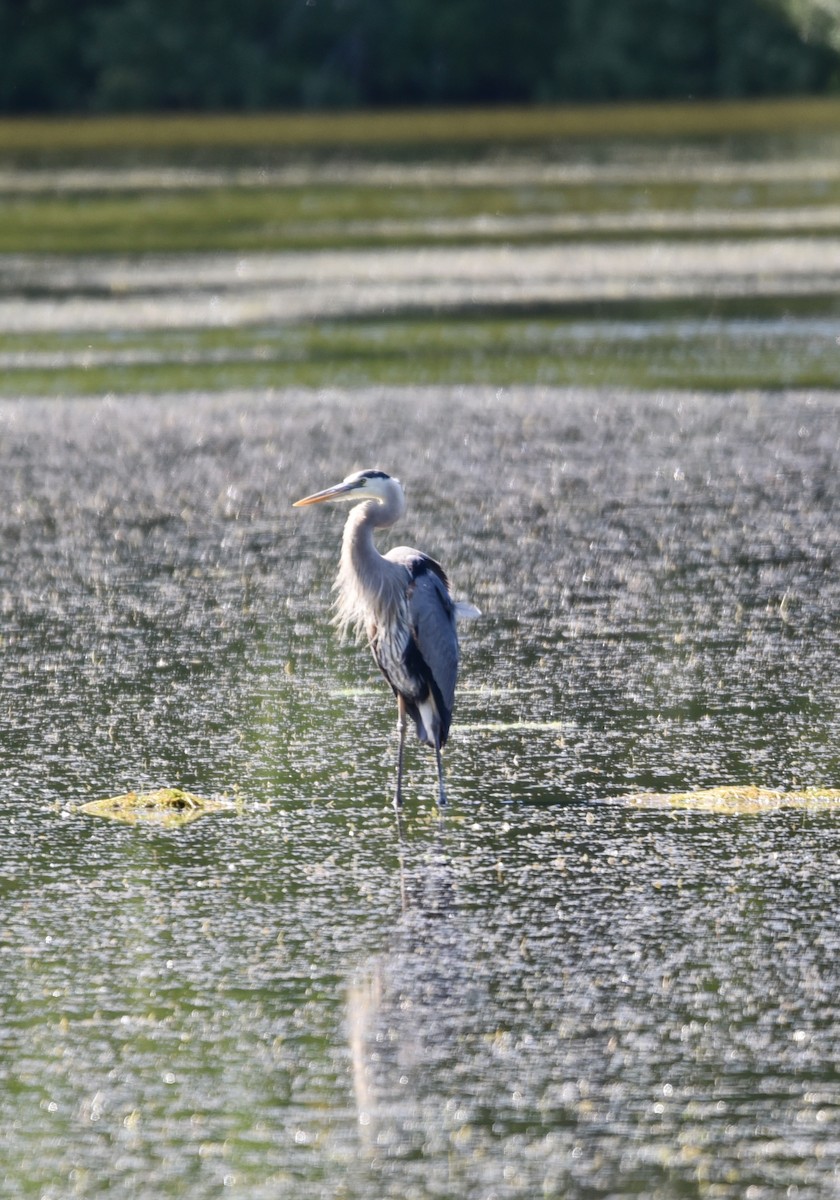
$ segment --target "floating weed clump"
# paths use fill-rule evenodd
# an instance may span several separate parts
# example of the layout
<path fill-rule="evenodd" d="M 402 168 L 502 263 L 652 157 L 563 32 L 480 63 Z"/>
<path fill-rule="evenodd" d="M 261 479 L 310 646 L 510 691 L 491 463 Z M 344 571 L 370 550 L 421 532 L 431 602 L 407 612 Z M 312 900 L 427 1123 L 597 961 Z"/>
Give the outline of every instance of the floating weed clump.
<path fill-rule="evenodd" d="M 785 791 L 756 786 L 724 786 L 693 791 L 665 793 L 638 793 L 620 797 L 621 802 L 630 806 L 644 808 L 692 810 L 707 812 L 738 814 L 755 814 L 776 811 L 782 808 L 803 808 L 811 810 L 840 809 L 840 789 L 822 788 L 809 788 L 801 790 Z"/>
<path fill-rule="evenodd" d="M 79 806 L 77 811 L 96 816 L 131 824 L 143 823 L 168 828 L 175 828 L 189 823 L 212 812 L 230 810 L 233 806 L 232 802 L 224 799 L 207 799 L 178 788 L 161 788 L 150 792 L 130 792 L 112 797 L 89 802 Z"/>

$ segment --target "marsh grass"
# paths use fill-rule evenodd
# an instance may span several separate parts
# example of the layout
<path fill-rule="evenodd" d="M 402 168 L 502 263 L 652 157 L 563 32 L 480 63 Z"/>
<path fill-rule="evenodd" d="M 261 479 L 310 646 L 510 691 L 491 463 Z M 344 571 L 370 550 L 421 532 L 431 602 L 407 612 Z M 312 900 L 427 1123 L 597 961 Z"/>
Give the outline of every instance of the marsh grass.
<path fill-rule="evenodd" d="M 784 334 L 763 325 L 709 321 L 645 319 L 643 308 L 635 321 L 569 319 L 560 312 L 542 315 L 474 316 L 464 312 L 441 315 L 396 314 L 387 320 L 354 319 L 293 324 L 276 328 L 157 331 L 128 338 L 87 337 L 58 340 L 45 335 L 0 339 L 0 363 L 7 393 L 49 395 L 295 387 L 362 386 L 375 382 L 395 384 L 475 383 L 650 387 L 696 386 L 716 389 L 740 387 L 833 387 L 837 378 L 837 347 L 834 339 L 814 332 L 808 321 Z"/>
<path fill-rule="evenodd" d="M 543 305 L 476 302 L 433 310 L 420 303 L 386 303 L 375 316 L 305 320 L 189 328 L 116 328 L 105 334 L 84 329 L 84 283 L 69 286 L 38 265 L 47 254 L 71 264 L 91 256 L 120 257 L 128 287 L 154 312 L 155 293 L 131 282 L 131 269 L 144 255 L 329 251 L 427 246 L 483 246 L 657 240 L 656 216 L 687 218 L 668 241 L 712 236 L 719 241 L 787 236 L 786 214 L 796 213 L 796 237 L 821 238 L 840 230 L 840 174 L 830 153 L 814 158 L 815 139 L 840 137 L 840 100 L 728 104 L 199 117 L 0 121 L 0 293 L 0 299 L 59 306 L 71 296 L 82 311 L 80 327 L 48 333 L 0 333 L 2 393 L 23 396 L 259 388 L 472 383 L 649 387 L 832 387 L 837 381 L 837 345 L 825 327 L 838 316 L 835 294 L 749 296 L 651 300 L 618 297 Z M 199 173 L 182 186 L 162 176 L 171 161 L 182 171 L 201 161 L 220 168 L 211 184 Z M 414 166 L 414 180 L 359 174 L 366 162 Z M 786 164 L 809 154 L 807 170 L 754 171 L 755 164 L 773 163 L 782 139 Z M 564 180 L 541 180 L 538 167 L 549 162 L 572 165 Z M 61 172 L 68 167 L 90 169 L 90 182 L 62 187 Z M 106 304 L 119 290 L 107 280 L 90 284 L 92 297 Z M 148 164 L 142 187 L 119 174 L 137 162 Z M 303 167 L 277 176 L 261 169 L 277 163 Z M 106 185 L 94 184 L 107 164 L 115 168 Z M 481 181 L 463 165 L 481 162 Z M 241 162 L 257 163 L 259 170 L 242 175 Z M 575 178 L 574 166 L 586 162 L 584 177 Z M 506 161 L 529 169 L 506 172 Z M 435 164 L 428 178 L 415 168 Z"/>
<path fill-rule="evenodd" d="M 807 211 L 840 205 L 840 180 L 795 179 L 744 185 L 711 180 L 701 183 L 676 179 L 671 182 L 476 187 L 469 185 L 396 187 L 368 186 L 238 186 L 160 190 L 23 194 L 0 191 L 0 253 L 127 254 L 229 251 L 249 252 L 448 244 L 536 243 L 545 240 L 547 227 L 553 241 L 616 237 L 655 238 L 661 235 L 655 227 L 639 230 L 618 220 L 612 230 L 597 226 L 593 218 L 651 213 L 751 213 L 794 208 L 807 210 L 797 233 L 826 233 L 825 223 L 807 229 Z M 564 217 L 580 218 L 566 229 L 539 222 Z M 744 226 L 724 227 L 720 236 L 744 236 Z M 761 216 L 745 232 L 762 236 Z M 836 215 L 834 229 L 840 228 L 840 215 Z"/>

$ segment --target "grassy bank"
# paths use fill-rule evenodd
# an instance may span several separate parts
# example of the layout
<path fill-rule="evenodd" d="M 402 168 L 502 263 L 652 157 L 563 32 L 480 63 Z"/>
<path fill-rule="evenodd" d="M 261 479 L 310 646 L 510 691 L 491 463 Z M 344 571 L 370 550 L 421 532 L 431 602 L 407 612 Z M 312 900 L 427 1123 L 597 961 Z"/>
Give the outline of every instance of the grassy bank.
<path fill-rule="evenodd" d="M 273 148 L 295 150 L 392 147 L 402 151 L 412 147 L 521 144 L 569 139 L 640 138 L 684 138 L 828 132 L 840 132 L 840 99 L 807 98 L 798 100 L 737 101 L 710 103 L 598 105 L 588 106 L 274 114 L 92 117 L 0 120 L 0 155 L 179 150 L 194 148 L 228 149 Z"/>

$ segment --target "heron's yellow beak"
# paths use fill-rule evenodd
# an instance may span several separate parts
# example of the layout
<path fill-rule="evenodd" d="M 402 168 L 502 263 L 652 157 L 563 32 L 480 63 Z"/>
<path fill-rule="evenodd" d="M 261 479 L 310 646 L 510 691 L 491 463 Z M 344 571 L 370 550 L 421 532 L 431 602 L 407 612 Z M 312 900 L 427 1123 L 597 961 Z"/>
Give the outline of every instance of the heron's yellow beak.
<path fill-rule="evenodd" d="M 360 489 L 357 481 L 346 482 L 346 481 L 305 497 L 293 503 L 293 507 L 300 507 L 343 498 L 349 493 Z"/>

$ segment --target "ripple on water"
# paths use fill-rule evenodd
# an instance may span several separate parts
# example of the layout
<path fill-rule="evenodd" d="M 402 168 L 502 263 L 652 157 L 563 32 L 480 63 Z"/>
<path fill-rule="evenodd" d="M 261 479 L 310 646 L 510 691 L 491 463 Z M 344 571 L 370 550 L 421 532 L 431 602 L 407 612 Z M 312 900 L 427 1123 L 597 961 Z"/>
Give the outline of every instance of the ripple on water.
<path fill-rule="evenodd" d="M 0 1096 L 8 1196 L 93 1194 L 104 1177 L 113 1193 L 203 1198 L 226 1185 L 248 1195 L 461 1196 L 774 1194 L 782 1178 L 814 1200 L 832 1190 L 837 1156 L 838 820 L 835 808 L 783 808 L 753 816 L 592 803 L 612 796 L 750 784 L 786 789 L 837 783 L 838 579 L 831 568 L 838 500 L 836 397 L 413 391 L 253 395 L 0 406 L 7 469 L 0 478 L 4 721 L 3 1030 L 7 1083 Z M 432 756 L 410 747 L 407 808 L 399 826 L 387 804 L 394 756 L 394 702 L 364 650 L 337 646 L 327 622 L 341 516 L 302 522 L 289 502 L 354 465 L 393 468 L 408 486 L 409 514 L 394 538 L 432 551 L 486 616 L 464 629 L 462 684 L 447 758 L 453 812 L 437 819 Z M 242 785 L 243 811 L 173 830 L 122 827 L 73 815 L 71 804 L 124 790 L 177 784 L 209 796 Z"/>

